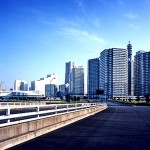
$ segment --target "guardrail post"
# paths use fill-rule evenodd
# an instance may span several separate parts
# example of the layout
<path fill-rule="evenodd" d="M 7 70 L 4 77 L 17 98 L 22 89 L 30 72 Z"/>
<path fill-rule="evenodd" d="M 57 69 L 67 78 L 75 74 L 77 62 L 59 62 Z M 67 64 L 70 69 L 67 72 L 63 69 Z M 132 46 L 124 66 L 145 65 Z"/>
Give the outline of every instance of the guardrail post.
<path fill-rule="evenodd" d="M 6 116 L 10 116 L 10 108 L 7 108 L 6 111 Z M 11 122 L 10 121 L 10 119 L 7 119 L 7 123 Z"/>
<path fill-rule="evenodd" d="M 93 102 L 92 107 L 94 107 L 95 103 L 94 104 Z"/>
<path fill-rule="evenodd" d="M 36 112 L 39 112 L 40 110 L 38 105 L 36 108 Z M 39 117 L 39 115 L 36 116 Z"/>
<path fill-rule="evenodd" d="M 92 103 L 86 105 L 88 105 L 87 109 L 89 106 L 91 108 L 92 107 Z"/>
<path fill-rule="evenodd" d="M 91 108 L 91 103 L 86 103 L 86 108 Z"/>
<path fill-rule="evenodd" d="M 69 104 L 67 104 L 67 114 L 68 112 Z"/>
<path fill-rule="evenodd" d="M 77 112 L 77 104 L 75 104 L 75 109 Z"/>
<path fill-rule="evenodd" d="M 82 102 L 82 111 L 84 107 L 83 108 L 84 104 Z"/>
<path fill-rule="evenodd" d="M 55 114 L 57 114 L 57 105 L 55 105 Z"/>

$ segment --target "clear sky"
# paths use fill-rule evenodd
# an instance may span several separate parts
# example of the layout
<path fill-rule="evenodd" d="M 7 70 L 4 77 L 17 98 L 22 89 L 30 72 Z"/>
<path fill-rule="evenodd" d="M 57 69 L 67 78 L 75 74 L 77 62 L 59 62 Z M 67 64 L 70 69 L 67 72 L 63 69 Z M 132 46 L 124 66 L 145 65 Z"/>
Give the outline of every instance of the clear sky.
<path fill-rule="evenodd" d="M 125 48 L 129 40 L 130 40 L 133 47 L 133 56 L 137 50 L 150 50 L 150 0 L 0 0 L 0 78 L 0 82 L 3 81 L 7 83 L 7 89 L 11 88 L 15 79 L 25 80 L 29 82 L 46 76 L 47 74 L 56 73 L 58 77 L 59 84 L 63 84 L 65 75 L 65 62 L 74 61 L 76 66 L 83 65 L 87 72 L 87 63 L 88 59 L 99 57 L 101 51 L 105 49 L 114 47 L 121 48 Z"/>

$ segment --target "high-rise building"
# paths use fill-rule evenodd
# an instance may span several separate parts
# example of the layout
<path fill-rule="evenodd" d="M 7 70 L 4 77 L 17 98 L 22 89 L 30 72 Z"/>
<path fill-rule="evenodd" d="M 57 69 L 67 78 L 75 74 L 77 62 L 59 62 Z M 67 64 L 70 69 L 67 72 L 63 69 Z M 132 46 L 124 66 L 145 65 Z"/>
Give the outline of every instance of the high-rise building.
<path fill-rule="evenodd" d="M 133 83 L 132 78 L 132 46 L 130 42 L 130 40 L 128 46 L 127 44 L 128 56 L 128 94 L 129 96 L 133 95 L 131 94 L 133 89 L 132 88 L 132 81 Z"/>
<path fill-rule="evenodd" d="M 84 94 L 84 70 L 83 66 L 75 67 L 73 62 L 70 61 L 66 63 L 65 72 L 65 77 L 66 93 L 72 94 L 70 95 L 83 96 Z"/>
<path fill-rule="evenodd" d="M 96 59 L 89 59 L 88 62 L 88 81 L 87 79 L 88 87 L 88 96 L 89 98 L 93 98 L 96 97 L 96 90 L 100 89 L 99 88 L 99 67 L 100 59 L 98 58 L 94 58 Z"/>
<path fill-rule="evenodd" d="M 134 95 L 137 96 L 144 96 L 146 94 L 150 94 L 150 52 L 140 51 L 138 51 L 134 57 Z"/>
<path fill-rule="evenodd" d="M 24 91 L 28 91 L 28 83 L 26 81 L 22 80 L 15 80 L 14 83 L 14 90 L 19 91 L 17 90 L 21 91 L 19 90 Z"/>
<path fill-rule="evenodd" d="M 72 86 L 73 88 L 72 83 L 73 85 L 72 81 L 73 83 L 72 77 L 71 73 L 72 75 L 72 68 L 74 68 L 74 62 L 68 61 L 70 62 L 66 62 L 65 71 L 65 84 L 69 85 L 68 86 L 67 90 L 69 91 L 67 91 L 68 93 L 73 91 Z"/>
<path fill-rule="evenodd" d="M 78 66 L 80 67 L 76 67 L 72 68 L 72 78 L 73 82 L 72 87 L 73 89 L 72 94 L 78 96 L 84 96 L 84 70 L 83 66 Z"/>
<path fill-rule="evenodd" d="M 104 92 L 105 97 L 110 98 L 125 96 L 128 96 L 128 52 L 126 49 L 116 48 L 112 48 L 110 49 L 105 49 L 105 50 L 101 52 L 100 57 L 100 81 L 99 88 L 105 91 Z"/>
<path fill-rule="evenodd" d="M 134 61 L 132 59 L 131 64 L 131 96 L 134 96 Z"/>

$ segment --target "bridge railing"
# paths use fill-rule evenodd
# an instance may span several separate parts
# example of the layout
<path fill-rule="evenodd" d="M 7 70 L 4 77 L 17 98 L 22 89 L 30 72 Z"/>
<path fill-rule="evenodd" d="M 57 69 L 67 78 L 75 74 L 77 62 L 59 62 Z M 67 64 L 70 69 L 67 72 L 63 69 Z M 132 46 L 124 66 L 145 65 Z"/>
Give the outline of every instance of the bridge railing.
<path fill-rule="evenodd" d="M 20 105 L 42 105 L 46 104 L 47 101 L 42 101 L 44 102 L 40 101 L 35 102 L 37 101 L 34 102 L 32 101 L 30 102 L 0 102 L 0 108 L 2 106 L 15 105 L 13 106 Z"/>
<path fill-rule="evenodd" d="M 97 103 L 77 103 L 75 104 L 63 104 L 41 105 L 13 105 L 1 106 L 0 109 L 0 127 L 2 127 L 15 124 L 21 123 L 33 120 L 50 117 L 71 112 L 74 112 L 79 110 L 84 109 L 95 107 L 102 105 L 104 105 L 105 104 Z"/>

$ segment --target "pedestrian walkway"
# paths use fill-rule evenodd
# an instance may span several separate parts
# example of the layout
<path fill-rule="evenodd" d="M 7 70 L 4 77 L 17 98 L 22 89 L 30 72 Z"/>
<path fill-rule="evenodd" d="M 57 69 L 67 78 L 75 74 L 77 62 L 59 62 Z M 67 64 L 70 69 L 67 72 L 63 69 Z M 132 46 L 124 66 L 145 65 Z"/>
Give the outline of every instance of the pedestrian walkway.
<path fill-rule="evenodd" d="M 14 150 L 75 150 L 73 149 L 80 150 L 150 150 L 150 107 L 136 107 L 124 106 L 120 107 L 112 106 L 100 113 L 98 113 L 92 116 L 62 128 L 52 132 L 14 148 Z"/>

